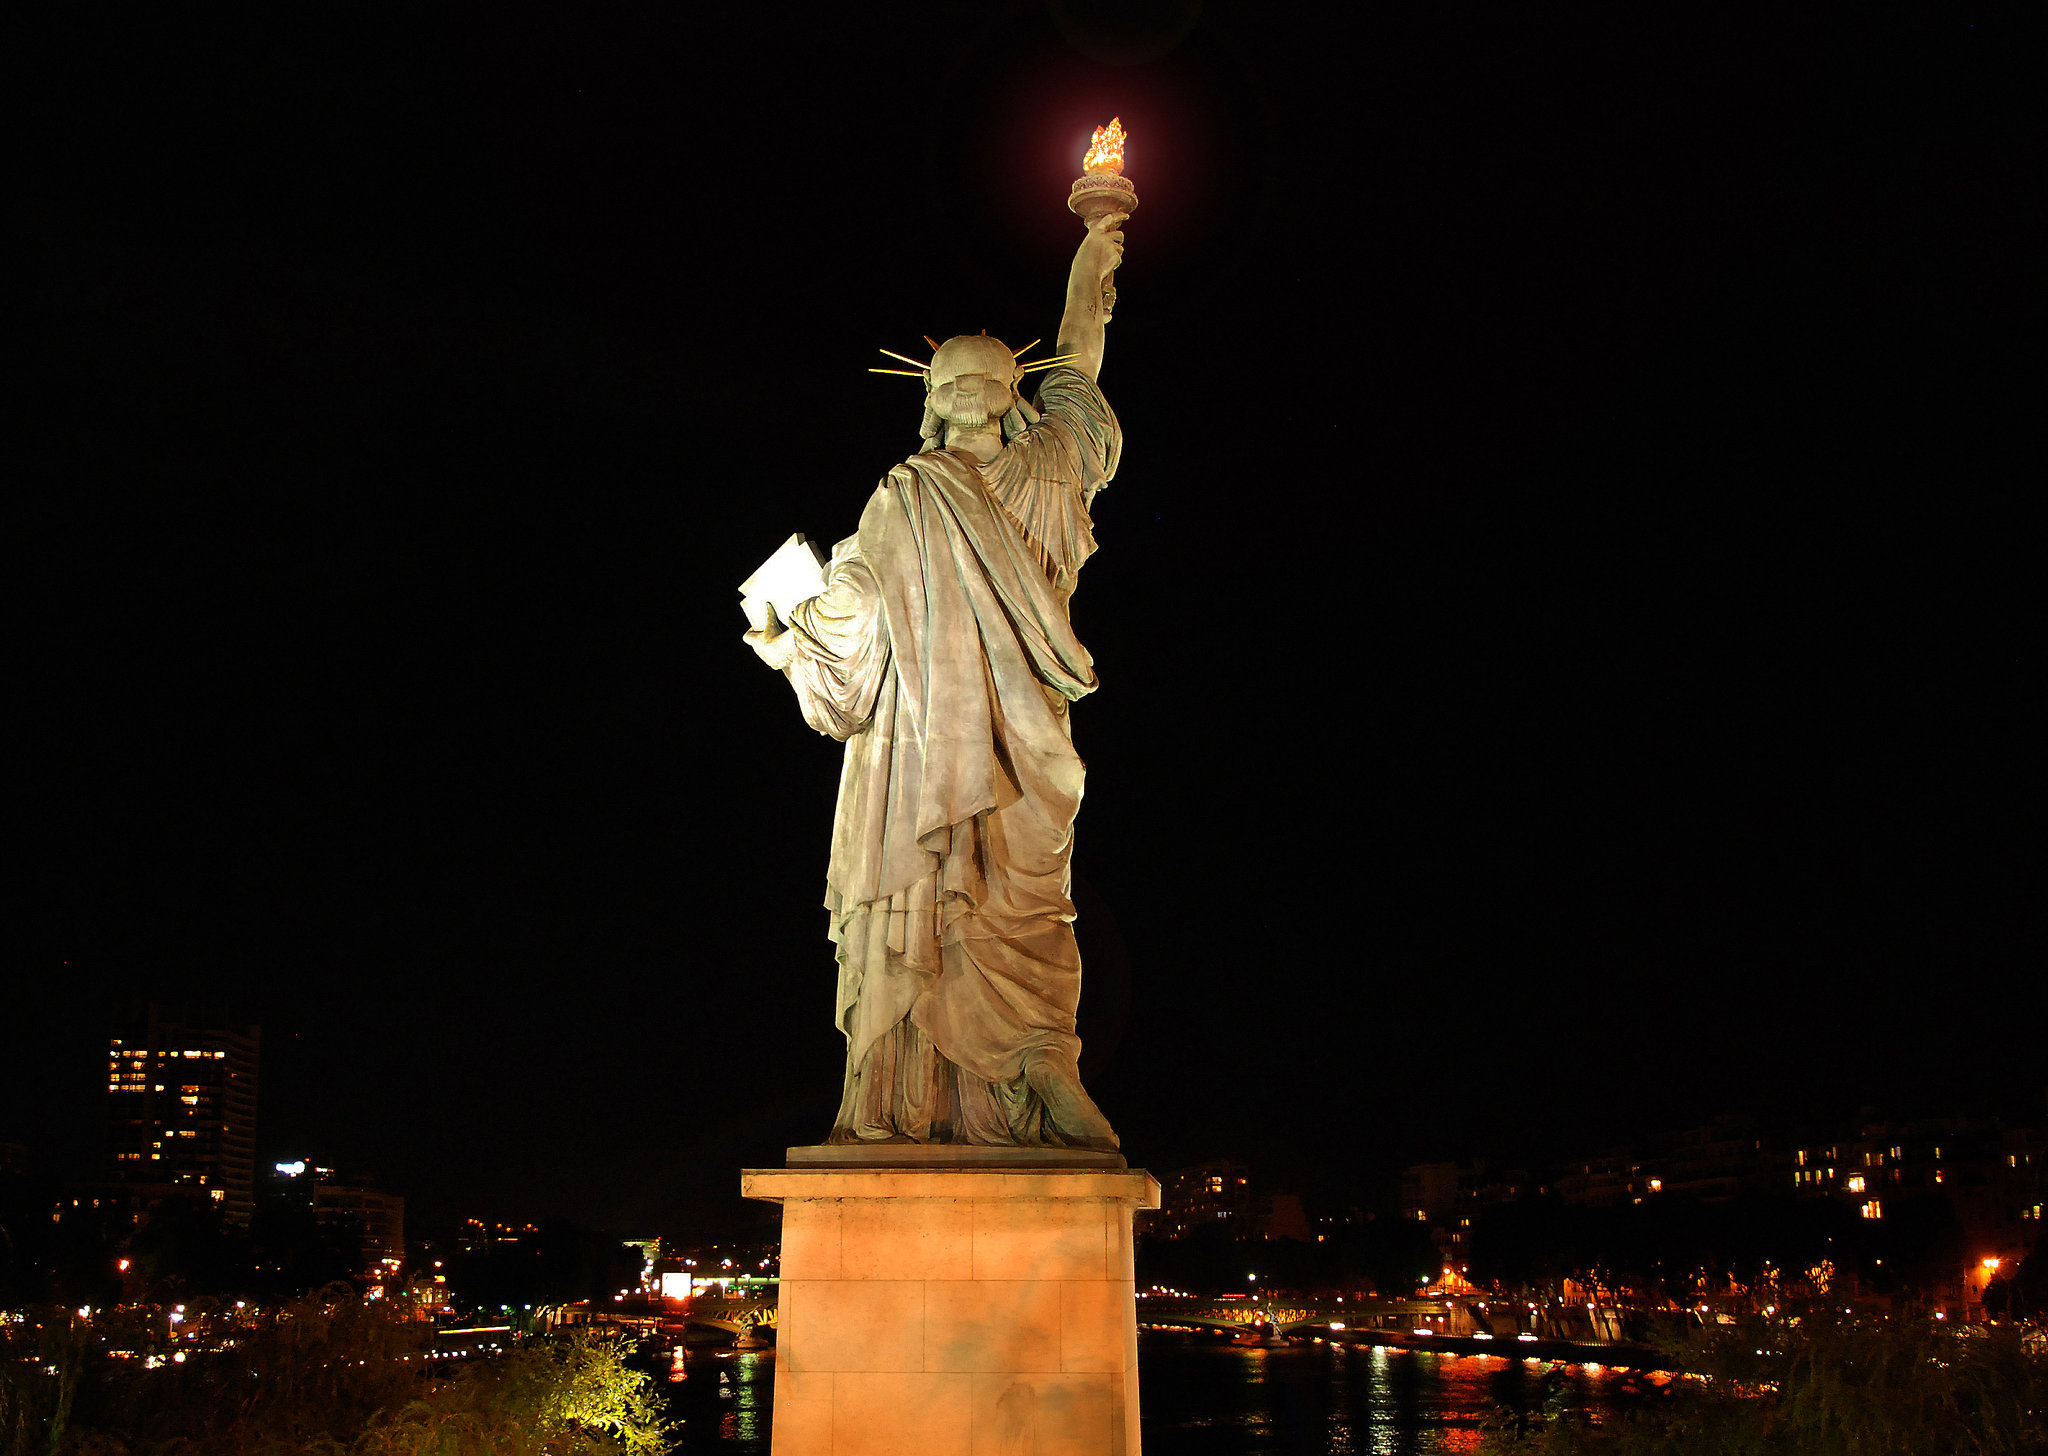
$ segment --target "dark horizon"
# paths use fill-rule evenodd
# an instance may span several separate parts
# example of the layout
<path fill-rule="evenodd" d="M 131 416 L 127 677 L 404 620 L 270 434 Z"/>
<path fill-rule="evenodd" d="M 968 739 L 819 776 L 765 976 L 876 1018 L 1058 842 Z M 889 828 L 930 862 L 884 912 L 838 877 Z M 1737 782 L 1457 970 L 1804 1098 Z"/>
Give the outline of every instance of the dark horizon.
<path fill-rule="evenodd" d="M 1129 436 L 1073 613 L 1104 682 L 1074 718 L 1091 777 L 1075 848 L 1085 1076 L 1139 1167 L 1234 1154 L 1299 1178 L 1519 1147 L 1573 1150 L 1727 1113 L 1835 1119 L 1860 1107 L 2043 1119 L 2040 631 L 2017 325 L 2036 314 L 2031 37 L 1997 17 L 1372 13 L 1308 34 L 1236 5 L 1079 10 L 1011 5 L 957 26 L 862 14 L 808 25 L 633 11 L 201 22 L 163 14 L 101 29 L 55 12 L 24 25 L 26 131 L 9 201 L 25 321 L 20 717 L 0 1137 L 91 1156 L 106 1009 L 121 997 L 227 1005 L 265 1028 L 259 1151 L 373 1170 L 427 1220 L 557 1214 L 602 1229 L 738 1213 L 737 1172 L 826 1131 L 841 1072 L 820 892 L 839 755 L 741 644 L 736 584 L 790 532 L 844 537 L 877 477 L 916 446 L 916 385 L 864 372 L 878 349 L 985 328 L 1017 345 L 1053 330 L 1078 226 L 1062 205 L 1089 127 L 1121 115 L 1139 196 L 1102 383 Z"/>

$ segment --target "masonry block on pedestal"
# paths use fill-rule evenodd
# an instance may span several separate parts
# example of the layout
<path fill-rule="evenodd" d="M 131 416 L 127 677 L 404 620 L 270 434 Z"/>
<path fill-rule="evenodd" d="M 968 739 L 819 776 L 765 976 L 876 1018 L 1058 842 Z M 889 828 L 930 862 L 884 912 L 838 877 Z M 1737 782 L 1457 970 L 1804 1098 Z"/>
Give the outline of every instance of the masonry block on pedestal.
<path fill-rule="evenodd" d="M 1102 1168 L 795 1167 L 744 1171 L 743 1194 L 784 1204 L 773 1439 L 774 1456 L 859 1456 L 863 1453 L 913 1453 L 917 1456 L 1138 1456 L 1139 1434 L 1132 1216 L 1135 1209 L 1158 1207 L 1159 1185 L 1145 1170 Z"/>

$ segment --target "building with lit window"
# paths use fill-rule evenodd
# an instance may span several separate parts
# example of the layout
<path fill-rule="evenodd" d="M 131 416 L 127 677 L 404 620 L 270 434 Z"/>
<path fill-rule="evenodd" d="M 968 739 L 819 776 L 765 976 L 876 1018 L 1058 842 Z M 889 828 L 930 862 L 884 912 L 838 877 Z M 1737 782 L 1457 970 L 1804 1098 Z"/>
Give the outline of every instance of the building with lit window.
<path fill-rule="evenodd" d="M 260 1027 L 236 1023 L 223 1015 L 191 1014 L 150 1002 L 117 1011 L 108 1041 L 102 1175 L 105 1191 L 140 1207 L 169 1196 L 207 1199 L 219 1205 L 230 1221 L 246 1226 L 254 1210 L 254 1163 Z"/>
<path fill-rule="evenodd" d="M 266 1176 L 269 1195 L 298 1203 L 311 1209 L 318 1225 L 347 1229 L 359 1248 L 363 1275 L 374 1282 L 389 1278 L 397 1272 L 405 1258 L 404 1197 L 378 1189 L 369 1177 L 342 1177 L 334 1169 L 318 1166 L 302 1158 L 276 1164 Z"/>
<path fill-rule="evenodd" d="M 1656 1173 L 1657 1191 L 1714 1204 L 1765 1191 L 1780 1164 L 1775 1153 L 1747 1119 L 1723 1115 L 1707 1125 L 1681 1130 L 1656 1139 L 1649 1166 Z"/>
<path fill-rule="evenodd" d="M 1236 1163 L 1218 1160 L 1171 1172 L 1161 1178 L 1161 1207 L 1145 1218 L 1139 1231 L 1169 1239 L 1185 1238 L 1199 1229 L 1221 1223 L 1247 1225 L 1259 1211 L 1247 1167 Z"/>
<path fill-rule="evenodd" d="M 1411 1165 L 1400 1174 L 1399 1217 L 1426 1225 L 1444 1268 L 1462 1273 L 1470 1257 L 1475 1215 L 1483 1208 L 1521 1197 L 1530 1179 L 1526 1171 L 1490 1174 L 1483 1160 L 1463 1165 L 1447 1162 Z"/>
<path fill-rule="evenodd" d="M 2038 1247 L 2048 1192 L 2048 1143 L 2041 1130 L 1957 1117 L 1861 1125 L 1855 1136 L 1809 1141 L 1793 1150 L 1787 1175 L 1796 1195 L 1846 1202 L 1866 1219 L 1881 1219 L 1903 1199 L 1934 1196 L 1951 1205 L 1967 1243 L 1971 1271 L 2019 1262 Z"/>
<path fill-rule="evenodd" d="M 1315 1238 L 1299 1195 L 1257 1189 L 1251 1173 L 1244 1165 L 1219 1159 L 1161 1175 L 1161 1206 L 1157 1211 L 1141 1212 L 1134 1228 L 1138 1234 L 1173 1240 L 1184 1239 L 1204 1229 L 1221 1229 L 1231 1238 L 1287 1239 L 1308 1242 Z"/>

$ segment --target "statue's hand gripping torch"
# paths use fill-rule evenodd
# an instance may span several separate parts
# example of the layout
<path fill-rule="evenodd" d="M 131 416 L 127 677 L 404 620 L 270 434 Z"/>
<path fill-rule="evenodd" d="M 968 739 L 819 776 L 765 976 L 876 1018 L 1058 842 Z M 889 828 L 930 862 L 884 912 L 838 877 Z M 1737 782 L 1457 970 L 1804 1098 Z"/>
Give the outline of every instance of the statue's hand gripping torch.
<path fill-rule="evenodd" d="M 1129 215 L 1139 203 L 1133 184 L 1121 175 L 1125 134 L 1117 117 L 1108 126 L 1097 128 L 1084 159 L 1084 175 L 1072 184 L 1068 205 L 1092 231 L 1098 231 L 1097 222 L 1111 213 Z M 1111 275 L 1106 272 L 1102 282 L 1102 320 L 1106 323 L 1113 313 L 1117 294 Z"/>

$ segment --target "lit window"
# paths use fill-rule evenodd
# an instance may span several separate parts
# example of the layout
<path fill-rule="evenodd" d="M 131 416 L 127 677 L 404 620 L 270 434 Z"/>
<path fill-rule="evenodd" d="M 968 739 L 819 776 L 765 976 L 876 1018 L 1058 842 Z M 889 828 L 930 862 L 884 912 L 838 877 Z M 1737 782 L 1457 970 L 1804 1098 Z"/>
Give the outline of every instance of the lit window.
<path fill-rule="evenodd" d="M 1877 1200 L 1871 1200 L 1860 1205 L 1860 1216 L 1866 1219 L 1882 1219 L 1882 1211 L 1881 1202 Z"/>
<path fill-rule="evenodd" d="M 1865 1189 L 1865 1179 L 1859 1175 L 1853 1175 L 1846 1180 L 1847 1191 L 1854 1193 L 1862 1193 Z"/>

